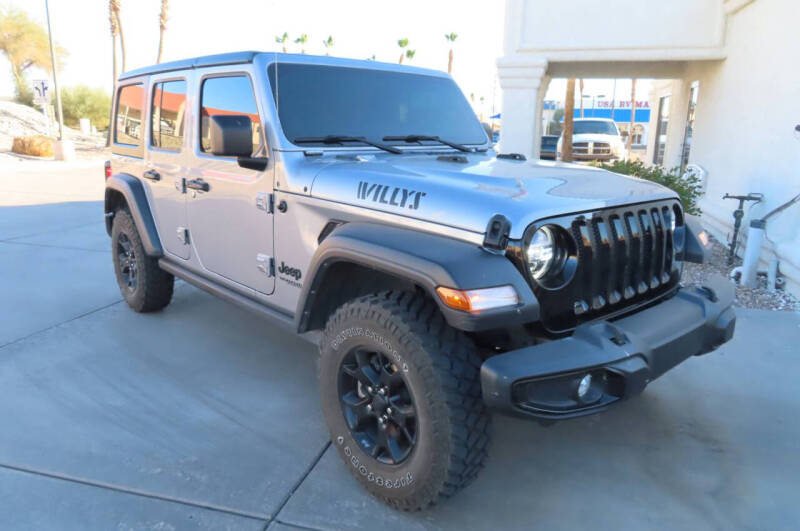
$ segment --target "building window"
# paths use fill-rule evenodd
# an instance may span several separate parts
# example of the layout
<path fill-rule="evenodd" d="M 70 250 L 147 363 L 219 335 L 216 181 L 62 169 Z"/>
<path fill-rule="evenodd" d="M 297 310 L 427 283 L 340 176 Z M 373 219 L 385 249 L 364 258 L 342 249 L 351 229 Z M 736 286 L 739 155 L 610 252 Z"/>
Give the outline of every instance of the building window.
<path fill-rule="evenodd" d="M 695 116 L 695 112 L 697 101 L 699 86 L 699 81 L 694 81 L 691 86 L 687 118 L 681 157 L 681 170 L 683 171 L 688 163 L 691 146 L 693 131 Z"/>
<path fill-rule="evenodd" d="M 658 117 L 656 132 L 654 155 L 653 162 L 658 165 L 662 165 L 663 163 L 666 144 L 669 116 L 670 96 L 668 95 L 660 98 L 659 102 Z"/>
<path fill-rule="evenodd" d="M 118 94 L 116 114 L 115 143 L 122 144 L 133 146 L 140 146 L 142 133 L 142 115 L 144 90 L 142 84 L 135 84 L 121 87 Z"/>
<path fill-rule="evenodd" d="M 259 117 L 252 85 L 248 77 L 243 75 L 237 76 L 215 77 L 204 80 L 202 85 L 201 100 L 201 121 L 200 125 L 201 141 L 201 150 L 205 152 L 210 151 L 210 140 L 209 117 L 216 115 L 227 115 L 246 116 L 250 118 L 252 129 L 253 153 L 258 150 L 261 138 Z"/>
<path fill-rule="evenodd" d="M 180 151 L 183 144 L 184 128 L 184 117 L 186 102 L 186 82 L 181 80 L 156 83 L 153 90 L 153 96 L 151 110 L 151 146 L 167 150 Z"/>

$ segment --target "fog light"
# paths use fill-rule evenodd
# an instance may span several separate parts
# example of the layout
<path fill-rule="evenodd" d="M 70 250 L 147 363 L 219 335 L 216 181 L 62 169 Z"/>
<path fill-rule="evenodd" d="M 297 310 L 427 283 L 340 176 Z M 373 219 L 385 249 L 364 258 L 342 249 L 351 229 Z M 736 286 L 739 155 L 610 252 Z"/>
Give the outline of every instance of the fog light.
<path fill-rule="evenodd" d="M 577 395 L 579 399 L 583 399 L 591 388 L 592 378 L 591 374 L 587 374 L 580 380 L 577 391 Z"/>

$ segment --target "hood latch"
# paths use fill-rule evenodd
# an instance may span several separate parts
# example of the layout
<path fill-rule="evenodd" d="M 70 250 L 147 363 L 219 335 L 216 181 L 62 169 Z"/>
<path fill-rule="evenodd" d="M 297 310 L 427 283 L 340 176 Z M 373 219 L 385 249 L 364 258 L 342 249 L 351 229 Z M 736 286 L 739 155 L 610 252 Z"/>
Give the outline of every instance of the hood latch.
<path fill-rule="evenodd" d="M 484 240 L 483 247 L 494 250 L 505 251 L 508 244 L 509 235 L 511 226 L 511 222 L 504 216 L 500 214 L 496 214 L 490 219 L 488 223 Z"/>

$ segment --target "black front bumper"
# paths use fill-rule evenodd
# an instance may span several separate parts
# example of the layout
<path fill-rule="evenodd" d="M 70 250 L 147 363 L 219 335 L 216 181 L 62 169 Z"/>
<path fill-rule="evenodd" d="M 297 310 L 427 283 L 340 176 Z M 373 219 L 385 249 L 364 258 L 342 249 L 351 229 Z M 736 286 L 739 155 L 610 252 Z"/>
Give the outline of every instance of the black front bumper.
<path fill-rule="evenodd" d="M 672 298 L 634 314 L 611 322 L 597 321 L 578 326 L 571 336 L 494 356 L 486 360 L 481 367 L 482 392 L 484 401 L 491 409 L 516 415 L 555 420 L 596 413 L 621 400 L 640 393 L 650 382 L 689 357 L 708 353 L 732 338 L 736 319 L 732 306 L 734 295 L 733 286 L 723 277 L 709 280 L 703 288 L 683 288 Z M 590 382 L 579 397 L 578 388 L 581 380 Z"/>

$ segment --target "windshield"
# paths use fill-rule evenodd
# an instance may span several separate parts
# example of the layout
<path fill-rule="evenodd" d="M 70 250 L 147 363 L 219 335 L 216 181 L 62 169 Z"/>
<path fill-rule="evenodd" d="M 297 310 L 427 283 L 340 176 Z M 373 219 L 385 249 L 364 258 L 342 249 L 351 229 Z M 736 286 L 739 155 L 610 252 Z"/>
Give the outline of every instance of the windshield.
<path fill-rule="evenodd" d="M 617 135 L 618 133 L 616 126 L 613 122 L 601 121 L 575 121 L 573 127 L 574 134 L 598 134 Z"/>
<path fill-rule="evenodd" d="M 484 144 L 487 140 L 484 131 L 457 85 L 449 78 L 372 69 L 300 64 L 279 64 L 277 83 L 275 79 L 276 66 L 274 62 L 267 69 L 282 128 L 289 141 L 334 135 L 358 136 L 373 140 L 380 140 L 387 136 L 428 135 L 463 144 Z M 390 144 L 405 144 L 402 139 Z"/>

